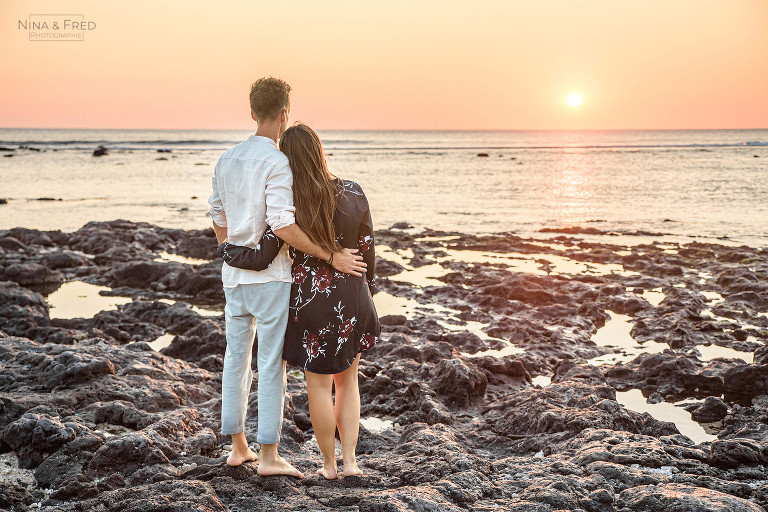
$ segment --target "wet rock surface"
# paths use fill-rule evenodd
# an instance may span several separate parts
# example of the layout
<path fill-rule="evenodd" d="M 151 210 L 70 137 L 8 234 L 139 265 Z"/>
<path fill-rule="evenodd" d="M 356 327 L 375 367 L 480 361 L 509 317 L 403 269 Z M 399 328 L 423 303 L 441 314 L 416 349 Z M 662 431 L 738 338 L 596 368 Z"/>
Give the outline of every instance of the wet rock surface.
<path fill-rule="evenodd" d="M 655 240 L 632 246 L 582 240 L 577 229 L 553 229 L 542 239 L 420 231 L 404 223 L 378 232 L 379 291 L 375 297 L 383 325 L 382 341 L 360 360 L 362 421 L 358 460 L 366 476 L 326 481 L 313 473 L 320 459 L 312 431 L 301 373 L 289 373 L 281 452 L 309 476 L 303 480 L 257 476 L 255 463 L 233 468 L 225 465 L 229 437 L 220 434 L 221 371 L 225 346 L 222 290 L 212 230 L 186 231 L 124 221 L 89 223 L 74 233 L 20 229 L 0 231 L 0 508 L 10 510 L 91 511 L 202 510 L 491 511 L 762 511 L 768 507 L 768 260 L 766 250 L 693 242 L 682 244 Z M 53 298 L 62 283 L 83 282 L 99 291 L 98 299 L 126 298 L 92 314 L 65 315 Z M 625 391 L 640 392 L 648 404 L 675 404 L 689 423 L 702 426 L 709 434 L 705 441 L 681 434 L 680 418 L 635 410 L 622 402 Z M 254 387 L 249 403 L 246 433 L 255 444 L 257 400 Z M 613 333 L 618 315 L 626 315 L 626 334 Z M 382 418 L 384 427 L 374 428 L 365 418 Z"/>

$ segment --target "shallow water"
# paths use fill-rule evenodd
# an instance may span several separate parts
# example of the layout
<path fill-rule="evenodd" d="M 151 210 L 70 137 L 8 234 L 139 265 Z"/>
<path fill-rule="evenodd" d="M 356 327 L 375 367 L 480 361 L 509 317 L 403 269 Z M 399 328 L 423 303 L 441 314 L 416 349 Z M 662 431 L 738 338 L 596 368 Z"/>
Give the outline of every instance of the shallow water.
<path fill-rule="evenodd" d="M 655 307 L 659 306 L 662 301 L 667 297 L 662 291 L 662 287 L 658 287 L 650 290 L 645 290 L 639 295 L 643 298 L 648 302 Z"/>
<path fill-rule="evenodd" d="M 190 309 L 195 312 L 203 316 L 208 316 L 213 317 L 224 316 L 224 311 L 222 308 L 221 310 L 215 309 L 204 308 L 196 305 L 192 305 Z"/>
<path fill-rule="evenodd" d="M 415 238 L 415 241 L 419 242 L 422 241 L 449 241 L 458 239 L 461 236 L 457 235 L 448 235 L 444 236 L 424 236 Z"/>
<path fill-rule="evenodd" d="M 551 376 L 545 375 L 540 375 L 532 377 L 532 382 L 534 386 L 537 385 L 541 386 L 543 388 L 549 386 L 551 383 Z"/>
<path fill-rule="evenodd" d="M 394 315 L 403 315 L 407 318 L 412 320 L 419 311 L 426 312 L 435 312 L 442 313 L 455 311 L 434 304 L 424 305 L 413 299 L 393 295 L 385 291 L 378 291 L 373 297 L 374 305 L 379 316 Z"/>
<path fill-rule="evenodd" d="M 154 261 L 170 262 L 174 262 L 192 265 L 199 265 L 203 264 L 210 263 L 210 260 L 200 259 L 185 257 L 180 255 L 168 253 L 163 250 Z"/>
<path fill-rule="evenodd" d="M 458 317 L 461 311 L 433 303 L 423 304 L 414 299 L 392 295 L 385 291 L 378 291 L 373 297 L 375 307 L 379 317 L 387 315 L 402 315 L 409 319 L 415 318 L 418 314 L 429 315 L 437 315 L 441 317 L 437 322 L 446 329 L 456 331 L 470 331 L 484 339 L 494 339 L 482 331 L 488 325 L 483 323 L 463 320 Z"/>
<path fill-rule="evenodd" d="M 460 352 L 461 355 L 470 358 L 474 358 L 487 356 L 501 358 L 507 356 L 525 353 L 525 349 L 519 347 L 507 342 L 507 345 L 499 349 L 490 349 L 481 351 L 474 353 Z"/>
<path fill-rule="evenodd" d="M 406 282 L 420 287 L 433 286 L 446 286 L 443 282 L 438 280 L 438 278 L 453 272 L 436 263 L 433 263 L 416 267 L 411 266 L 409 262 L 414 256 L 412 249 L 402 250 L 394 250 L 387 246 L 376 246 L 377 256 L 399 264 L 404 267 L 404 270 L 387 278 L 394 281 Z"/>
<path fill-rule="evenodd" d="M 436 304 L 422 304 L 414 299 L 396 296 L 384 291 L 379 291 L 373 297 L 378 316 L 393 315 L 403 315 L 409 320 L 414 318 L 419 314 L 437 314 L 441 316 L 436 322 L 447 330 L 457 332 L 467 331 L 476 335 L 481 339 L 486 341 L 497 340 L 508 345 L 504 348 L 496 350 L 489 350 L 472 354 L 459 352 L 467 357 L 477 357 L 485 355 L 500 357 L 524 352 L 524 350 L 514 346 L 505 340 L 493 337 L 484 332 L 489 325 L 481 322 L 461 320 L 458 316 L 461 311 Z"/>
<path fill-rule="evenodd" d="M 641 344 L 635 341 L 630 334 L 632 326 L 630 316 L 616 313 L 608 309 L 609 319 L 592 337 L 592 341 L 599 346 L 615 348 L 617 352 L 604 354 L 588 360 L 589 363 L 594 365 L 624 363 L 632 360 L 642 353 L 659 353 L 670 346 L 666 344 L 653 341 L 647 341 Z"/>
<path fill-rule="evenodd" d="M 394 425 L 392 421 L 388 419 L 384 419 L 376 417 L 369 417 L 365 418 L 361 418 L 359 423 L 371 432 L 378 433 L 388 429 L 394 428 Z"/>
<path fill-rule="evenodd" d="M 164 348 L 170 345 L 172 341 L 176 338 L 176 335 L 170 334 L 164 334 L 147 344 L 155 350 L 155 351 L 159 351 Z"/>
<path fill-rule="evenodd" d="M 643 353 L 660 353 L 667 349 L 673 350 L 677 352 L 684 352 L 684 350 L 675 350 L 670 348 L 668 344 L 649 340 L 642 343 L 636 342 L 630 333 L 632 325 L 630 316 L 616 313 L 608 310 L 610 318 L 603 327 L 599 329 L 592 338 L 597 345 L 607 347 L 615 347 L 618 352 L 604 354 L 588 360 L 590 364 L 597 365 L 606 364 L 627 363 Z M 749 363 L 753 362 L 754 356 L 752 352 L 738 351 L 732 348 L 711 344 L 713 345 L 696 345 L 695 349 L 700 353 L 699 360 L 707 361 L 717 358 L 737 358 Z"/>
<path fill-rule="evenodd" d="M 195 312 L 203 316 L 215 317 L 224 315 L 223 309 L 210 309 L 195 305 L 190 305 L 190 309 Z M 165 304 L 173 305 L 178 302 L 173 300 L 167 299 L 159 299 L 158 302 L 167 303 Z"/>
<path fill-rule="evenodd" d="M 641 413 L 647 412 L 659 421 L 669 421 L 674 423 L 682 434 L 688 437 L 698 444 L 716 439 L 715 435 L 706 432 L 703 426 L 696 422 L 691 418 L 691 414 L 683 408 L 667 402 L 662 402 L 655 404 L 649 404 L 643 396 L 640 390 L 634 389 L 626 391 L 617 391 L 616 394 L 618 402 L 628 409 Z"/>
<path fill-rule="evenodd" d="M 91 318 L 101 311 L 116 310 L 117 306 L 127 304 L 134 300 L 130 297 L 101 295 L 100 292 L 110 292 L 112 288 L 104 286 L 95 285 L 81 281 L 68 281 L 47 295 L 46 299 L 50 307 L 49 315 L 51 319 Z M 223 316 L 223 310 L 215 310 L 193 305 L 189 308 L 202 316 Z M 177 301 L 168 299 L 161 299 L 157 301 L 172 305 Z"/>
<path fill-rule="evenodd" d="M 414 257 L 414 253 L 411 248 L 395 250 L 388 246 L 377 244 L 375 248 L 377 256 L 396 263 L 408 268 L 410 266 L 409 262 Z"/>
<path fill-rule="evenodd" d="M 448 255 L 435 258 L 435 262 L 413 268 L 409 263 L 414 256 L 413 249 L 397 250 L 385 245 L 377 246 L 377 255 L 404 267 L 404 271 L 387 277 L 393 281 L 405 282 L 422 287 L 447 285 L 438 279 L 454 271 L 441 265 L 457 261 L 470 264 L 503 265 L 507 270 L 538 275 L 556 275 L 560 274 L 601 275 L 617 274 L 625 276 L 637 275 L 637 272 L 625 270 L 622 265 L 583 262 L 557 255 L 542 253 L 527 254 L 523 253 L 498 253 L 494 252 L 457 249 L 446 249 Z M 558 250 L 564 250 L 569 248 L 560 244 L 533 242 L 535 244 Z M 447 240 L 454 237 L 422 237 L 421 239 Z"/>
<path fill-rule="evenodd" d="M 724 297 L 718 292 L 704 290 L 699 292 L 702 295 L 713 305 L 724 301 Z"/>
<path fill-rule="evenodd" d="M 117 306 L 132 302 L 133 298 L 127 297 L 99 295 L 101 291 L 108 292 L 111 288 L 87 283 L 80 281 L 71 281 L 62 284 L 59 288 L 47 296 L 47 301 L 50 306 L 49 316 L 53 319 L 91 318 L 101 311 L 117 309 Z"/>
<path fill-rule="evenodd" d="M 622 265 L 585 262 L 575 260 L 562 256 L 544 253 L 500 253 L 483 251 L 463 250 L 450 249 L 446 251 L 448 256 L 437 258 L 437 262 L 450 261 L 459 261 L 467 263 L 492 264 L 507 266 L 509 270 L 537 275 L 559 275 L 563 274 L 598 275 L 609 275 L 613 273 L 625 276 L 639 275 L 636 271 L 626 271 Z"/>
<path fill-rule="evenodd" d="M 592 341 L 599 346 L 613 348 L 614 351 L 589 359 L 589 363 L 594 365 L 626 363 L 645 353 L 660 353 L 670 348 L 668 344 L 649 340 L 639 344 L 631 335 L 632 317 L 608 310 L 609 320 L 592 336 Z M 472 332 L 483 340 L 493 340 L 484 331 L 487 325 L 480 322 L 464 321 L 457 318 L 459 311 L 436 304 L 422 304 L 413 299 L 395 296 L 386 292 L 380 291 L 373 297 L 379 315 L 400 314 L 411 320 L 418 314 L 441 314 L 444 320 L 438 320 L 439 324 L 448 330 Z M 712 345 L 696 345 L 701 360 L 706 361 L 718 358 L 739 358 L 750 364 L 753 360 L 752 353 L 712 344 Z M 486 356 L 499 357 L 521 354 L 526 351 L 506 340 L 500 340 L 506 345 L 500 348 L 484 350 L 476 353 L 459 352 L 464 356 L 469 358 Z M 640 295 L 654 306 L 658 306 L 666 296 L 659 288 L 644 290 Z M 452 251 L 454 257 L 459 252 L 465 261 L 484 261 L 484 255 L 496 255 L 479 251 Z M 403 265 L 408 262 L 402 254 L 388 248 L 387 258 L 397 257 Z M 405 281 L 409 271 L 407 270 L 389 279 Z M 708 292 L 708 299 L 716 301 L 719 294 Z M 706 309 L 703 314 L 718 318 Z M 416 279 L 407 281 L 419 285 Z M 735 320 L 722 318 L 731 322 Z M 533 270 L 532 266 L 525 271 Z"/>
<path fill-rule="evenodd" d="M 706 361 L 712 360 L 717 358 L 740 359 L 750 364 L 754 362 L 754 353 L 750 352 L 738 351 L 732 348 L 711 344 L 713 345 L 696 345 L 695 347 L 701 355 L 700 359 Z"/>

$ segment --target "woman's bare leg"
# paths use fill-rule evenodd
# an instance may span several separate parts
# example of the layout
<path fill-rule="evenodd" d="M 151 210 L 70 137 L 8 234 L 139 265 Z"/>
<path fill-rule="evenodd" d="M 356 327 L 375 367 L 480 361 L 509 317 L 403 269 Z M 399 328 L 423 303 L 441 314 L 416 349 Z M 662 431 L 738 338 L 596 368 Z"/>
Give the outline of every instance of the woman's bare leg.
<path fill-rule="evenodd" d="M 305 371 L 305 378 L 307 390 L 310 417 L 317 442 L 323 456 L 323 467 L 316 472 L 327 479 L 337 479 L 337 471 L 335 453 L 335 435 L 336 425 L 332 394 L 333 376 Z"/>
<path fill-rule="evenodd" d="M 343 455 L 343 476 L 362 475 L 357 465 L 355 452 L 358 439 L 360 416 L 360 398 L 358 384 L 358 366 L 360 355 L 359 353 L 352 365 L 343 372 L 333 375 L 336 390 L 335 405 L 335 417 L 341 440 Z"/>

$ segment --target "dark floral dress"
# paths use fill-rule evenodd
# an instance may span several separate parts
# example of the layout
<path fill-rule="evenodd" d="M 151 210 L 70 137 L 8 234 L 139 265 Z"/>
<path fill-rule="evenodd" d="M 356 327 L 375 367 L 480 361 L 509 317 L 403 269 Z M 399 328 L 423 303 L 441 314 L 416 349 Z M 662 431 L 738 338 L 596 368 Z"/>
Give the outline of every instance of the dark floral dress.
<path fill-rule="evenodd" d="M 373 226 L 368 201 L 361 187 L 356 182 L 335 178 L 337 209 L 333 218 L 337 242 L 344 248 L 358 248 L 367 266 L 366 275 L 359 277 L 339 272 L 325 262 L 290 247 L 289 253 L 293 259 L 289 317 L 286 333 L 283 358 L 289 363 L 314 373 L 333 374 L 342 372 L 352 364 L 358 353 L 368 350 L 379 340 L 381 328 L 372 297 L 375 290 L 375 256 Z M 256 249 L 225 243 L 219 247 L 219 253 L 230 266 L 255 270 L 265 270 L 285 243 L 268 228 Z"/>

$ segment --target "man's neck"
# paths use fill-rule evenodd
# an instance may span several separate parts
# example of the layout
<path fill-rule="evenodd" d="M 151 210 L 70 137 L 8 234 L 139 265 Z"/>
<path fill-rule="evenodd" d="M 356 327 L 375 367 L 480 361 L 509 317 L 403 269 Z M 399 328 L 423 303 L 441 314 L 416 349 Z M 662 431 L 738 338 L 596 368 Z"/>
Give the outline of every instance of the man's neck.
<path fill-rule="evenodd" d="M 266 137 L 272 139 L 276 144 L 279 137 L 280 126 L 280 122 L 274 123 L 262 123 L 258 125 L 255 135 L 260 136 Z"/>

